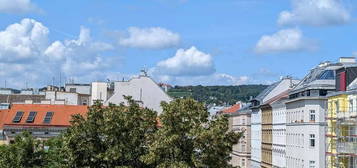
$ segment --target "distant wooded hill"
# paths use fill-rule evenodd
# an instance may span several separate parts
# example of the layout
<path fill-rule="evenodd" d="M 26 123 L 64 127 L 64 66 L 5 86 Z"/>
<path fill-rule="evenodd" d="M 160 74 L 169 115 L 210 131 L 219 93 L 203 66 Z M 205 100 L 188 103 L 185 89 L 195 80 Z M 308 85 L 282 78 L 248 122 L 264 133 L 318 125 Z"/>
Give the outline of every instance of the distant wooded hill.
<path fill-rule="evenodd" d="M 249 101 L 251 96 L 255 97 L 268 86 L 266 85 L 251 85 L 229 86 L 203 86 L 199 85 L 197 86 L 176 86 L 168 90 L 169 95 L 174 98 L 186 97 L 190 97 L 198 101 L 208 104 L 224 105 L 226 103 L 230 105 L 234 104 L 238 101 L 241 101 L 245 102 Z"/>

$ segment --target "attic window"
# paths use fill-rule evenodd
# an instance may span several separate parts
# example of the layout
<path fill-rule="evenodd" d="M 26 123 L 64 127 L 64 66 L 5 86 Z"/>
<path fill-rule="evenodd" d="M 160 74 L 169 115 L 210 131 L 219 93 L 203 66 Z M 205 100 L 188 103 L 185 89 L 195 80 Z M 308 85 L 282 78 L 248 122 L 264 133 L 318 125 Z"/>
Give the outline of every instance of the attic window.
<path fill-rule="evenodd" d="M 30 112 L 28 117 L 26 121 L 28 123 L 33 123 L 36 116 L 37 112 L 31 111 L 33 112 Z"/>
<path fill-rule="evenodd" d="M 333 70 L 325 70 L 319 77 L 319 79 L 325 80 L 323 79 L 330 80 L 335 79 L 335 75 Z"/>
<path fill-rule="evenodd" d="M 47 124 L 49 124 L 51 121 L 53 116 L 53 112 L 47 112 L 43 122 Z"/>
<path fill-rule="evenodd" d="M 19 123 L 21 120 L 24 113 L 25 112 L 19 111 L 18 111 L 15 116 L 13 120 L 13 123 Z"/>

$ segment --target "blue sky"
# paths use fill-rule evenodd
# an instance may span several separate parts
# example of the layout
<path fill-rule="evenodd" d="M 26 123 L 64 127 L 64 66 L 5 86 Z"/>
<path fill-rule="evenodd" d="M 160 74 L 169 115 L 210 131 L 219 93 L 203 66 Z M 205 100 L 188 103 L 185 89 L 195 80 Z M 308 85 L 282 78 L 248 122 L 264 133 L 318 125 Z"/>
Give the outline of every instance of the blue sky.
<path fill-rule="evenodd" d="M 355 56 L 357 49 L 357 35 L 355 13 L 357 3 L 350 0 L 189 0 L 85 0 L 71 1 L 67 0 L 0 0 L 0 87 L 6 79 L 8 86 L 22 88 L 26 86 L 35 87 L 51 84 L 53 79 L 57 83 L 66 81 L 73 80 L 78 83 L 100 80 L 119 80 L 137 75 L 144 67 L 157 82 L 164 82 L 176 85 L 233 85 L 257 83 L 267 84 L 279 79 L 281 76 L 290 75 L 300 79 L 313 67 L 323 61 L 337 61 L 340 56 Z"/>

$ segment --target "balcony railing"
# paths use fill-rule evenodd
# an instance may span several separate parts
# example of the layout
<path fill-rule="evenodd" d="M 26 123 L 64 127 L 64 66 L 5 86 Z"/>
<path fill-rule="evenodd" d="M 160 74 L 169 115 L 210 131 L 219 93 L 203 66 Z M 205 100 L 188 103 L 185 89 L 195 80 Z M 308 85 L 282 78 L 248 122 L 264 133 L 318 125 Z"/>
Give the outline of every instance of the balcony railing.
<path fill-rule="evenodd" d="M 349 154 L 357 154 L 357 142 L 340 142 L 338 143 L 337 144 L 337 151 L 338 153 Z"/>

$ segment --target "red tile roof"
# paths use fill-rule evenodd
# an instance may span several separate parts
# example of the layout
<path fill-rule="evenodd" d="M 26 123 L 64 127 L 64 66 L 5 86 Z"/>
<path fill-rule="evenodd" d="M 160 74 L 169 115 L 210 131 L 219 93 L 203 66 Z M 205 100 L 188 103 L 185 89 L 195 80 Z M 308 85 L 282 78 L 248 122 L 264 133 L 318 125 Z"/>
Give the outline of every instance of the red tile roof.
<path fill-rule="evenodd" d="M 34 104 L 12 104 L 9 110 L 0 110 L 0 127 L 7 126 L 23 126 L 36 127 L 41 126 L 39 127 L 47 126 L 54 127 L 52 126 L 62 127 L 66 127 L 70 126 L 70 122 L 73 114 L 79 114 L 84 116 L 88 110 L 88 106 L 68 105 L 56 105 Z M 18 123 L 13 123 L 13 119 L 18 111 L 24 112 L 21 121 Z M 53 112 L 52 120 L 49 124 L 43 123 L 45 116 L 47 112 Z M 27 123 L 26 121 L 31 111 L 37 112 L 36 116 L 33 123 Z"/>
<path fill-rule="evenodd" d="M 235 112 L 240 109 L 241 105 L 240 104 L 236 104 L 232 106 L 221 111 L 224 113 L 231 113 Z"/>

